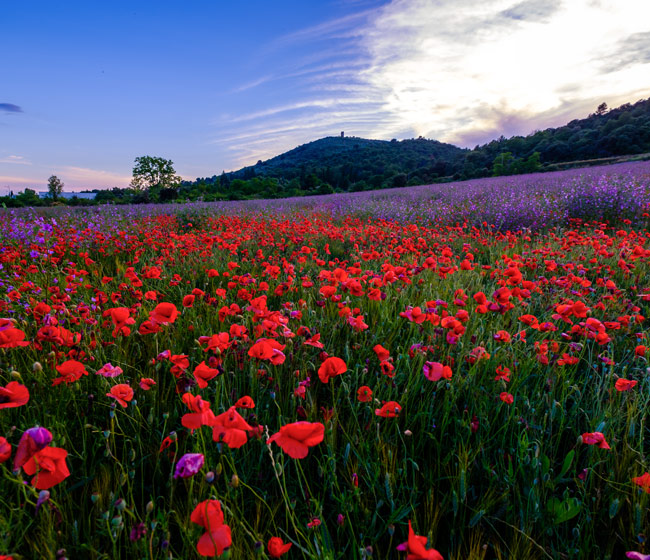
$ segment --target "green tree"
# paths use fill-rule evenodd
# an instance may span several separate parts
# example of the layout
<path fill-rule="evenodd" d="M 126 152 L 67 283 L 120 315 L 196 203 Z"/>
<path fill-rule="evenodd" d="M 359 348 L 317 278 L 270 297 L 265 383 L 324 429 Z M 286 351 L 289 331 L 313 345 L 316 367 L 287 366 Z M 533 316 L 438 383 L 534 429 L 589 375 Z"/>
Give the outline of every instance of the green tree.
<path fill-rule="evenodd" d="M 133 169 L 133 178 L 131 182 L 131 187 L 137 192 L 145 192 L 150 190 L 158 192 L 163 189 L 175 189 L 179 186 L 181 179 L 176 173 L 173 167 L 173 162 L 159 157 L 144 156 L 135 158 L 135 165 Z"/>
<path fill-rule="evenodd" d="M 500 176 L 510 174 L 511 167 L 514 160 L 513 156 L 511 152 L 502 152 L 494 159 L 493 166 L 493 176 Z"/>
<path fill-rule="evenodd" d="M 53 201 L 57 201 L 63 190 L 64 185 L 58 177 L 53 175 L 48 178 L 48 195 Z"/>

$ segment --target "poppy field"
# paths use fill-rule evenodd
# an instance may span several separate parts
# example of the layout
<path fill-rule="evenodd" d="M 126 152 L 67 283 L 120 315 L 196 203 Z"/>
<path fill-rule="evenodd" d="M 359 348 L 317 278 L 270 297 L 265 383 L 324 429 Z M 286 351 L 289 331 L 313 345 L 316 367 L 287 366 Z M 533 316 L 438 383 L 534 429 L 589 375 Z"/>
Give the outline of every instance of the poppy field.
<path fill-rule="evenodd" d="M 646 414 L 650 399 L 648 318 L 650 310 L 650 162 L 394 190 L 283 200 L 158 206 L 5 210 L 0 217 L 0 558 L 177 559 L 201 558 L 514 559 L 650 558 L 650 428 Z"/>

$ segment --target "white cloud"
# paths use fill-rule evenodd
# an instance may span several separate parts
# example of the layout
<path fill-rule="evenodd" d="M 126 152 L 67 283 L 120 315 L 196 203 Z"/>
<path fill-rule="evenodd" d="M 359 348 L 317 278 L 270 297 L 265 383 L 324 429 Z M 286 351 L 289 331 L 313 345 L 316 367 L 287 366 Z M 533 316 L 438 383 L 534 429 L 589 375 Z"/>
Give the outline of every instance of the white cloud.
<path fill-rule="evenodd" d="M 497 0 L 489 2 L 476 0 L 428 2 L 423 0 L 398 0 L 385 7 L 366 32 L 363 42 L 373 62 L 364 75 L 369 87 L 385 91 L 384 111 L 391 115 L 390 125 L 379 124 L 374 131 L 377 137 L 388 137 L 397 130 L 411 129 L 416 134 L 454 143 L 482 131 L 489 137 L 495 133 L 504 114 L 521 116 L 526 123 L 536 115 L 557 112 L 564 115 L 570 107 L 580 107 L 587 99 L 607 100 L 612 107 L 619 101 L 637 101 L 629 94 L 650 91 L 650 64 L 643 60 L 607 74 L 602 71 L 602 61 L 629 37 L 650 29 L 650 4 L 645 0 L 629 0 L 622 2 L 575 0 L 560 2 Z M 531 130 L 512 130 L 504 134 L 527 133 Z"/>
<path fill-rule="evenodd" d="M 650 2 L 643 0 L 394 0 L 382 7 L 328 22 L 281 37 L 273 42 L 271 52 L 286 50 L 285 70 L 254 85 L 266 88 L 257 99 L 285 99 L 285 103 L 270 103 L 254 107 L 245 115 L 223 115 L 217 124 L 219 139 L 213 143 L 228 145 L 234 168 L 276 155 L 297 145 L 345 130 L 346 134 L 383 139 L 423 136 L 470 147 L 503 135 L 525 134 L 587 116 L 603 100 L 611 107 L 650 96 L 650 45 L 646 46 L 650 26 Z M 324 46 L 303 56 L 300 46 L 307 44 Z"/>

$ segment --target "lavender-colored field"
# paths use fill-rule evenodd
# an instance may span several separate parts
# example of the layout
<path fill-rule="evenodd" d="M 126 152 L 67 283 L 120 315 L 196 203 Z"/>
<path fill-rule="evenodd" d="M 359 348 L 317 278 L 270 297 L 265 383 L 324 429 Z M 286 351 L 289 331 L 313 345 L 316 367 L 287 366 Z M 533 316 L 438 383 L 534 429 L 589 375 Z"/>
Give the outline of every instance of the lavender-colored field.
<path fill-rule="evenodd" d="M 635 162 L 555 172 L 492 178 L 374 191 L 282 199 L 266 199 L 246 201 L 202 202 L 161 205 L 79 207 L 65 207 L 7 210 L 0 214 L 2 229 L 1 237 L 23 238 L 28 235 L 47 234 L 49 220 L 58 220 L 59 225 L 65 225 L 67 218 L 86 214 L 86 227 L 109 235 L 114 230 L 128 230 L 130 217 L 183 213 L 191 216 L 205 213 L 286 215 L 319 212 L 331 214 L 333 218 L 352 216 L 420 223 L 453 223 L 466 221 L 472 225 L 489 224 L 502 231 L 526 228 L 537 230 L 559 225 L 566 225 L 571 218 L 590 220 L 630 220 L 636 224 L 645 222 L 650 204 L 650 162 Z"/>

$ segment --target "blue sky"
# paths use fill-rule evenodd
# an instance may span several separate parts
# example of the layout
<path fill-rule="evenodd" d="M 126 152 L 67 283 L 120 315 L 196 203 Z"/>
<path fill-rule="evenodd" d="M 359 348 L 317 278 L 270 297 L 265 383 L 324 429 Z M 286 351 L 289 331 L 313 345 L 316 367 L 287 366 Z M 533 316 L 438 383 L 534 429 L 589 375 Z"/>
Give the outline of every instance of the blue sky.
<path fill-rule="evenodd" d="M 602 100 L 613 106 L 650 97 L 650 3 L 646 0 L 328 0 L 219 2 L 196 0 L 187 2 L 5 2 L 0 11 L 0 194 L 29 187 L 44 191 L 49 175 L 58 174 L 70 191 L 128 185 L 136 156 L 153 155 L 173 160 L 178 173 L 189 180 L 240 168 L 320 137 L 340 134 L 383 139 L 423 136 L 470 147 L 502 135 L 524 134 L 588 115 Z"/>

